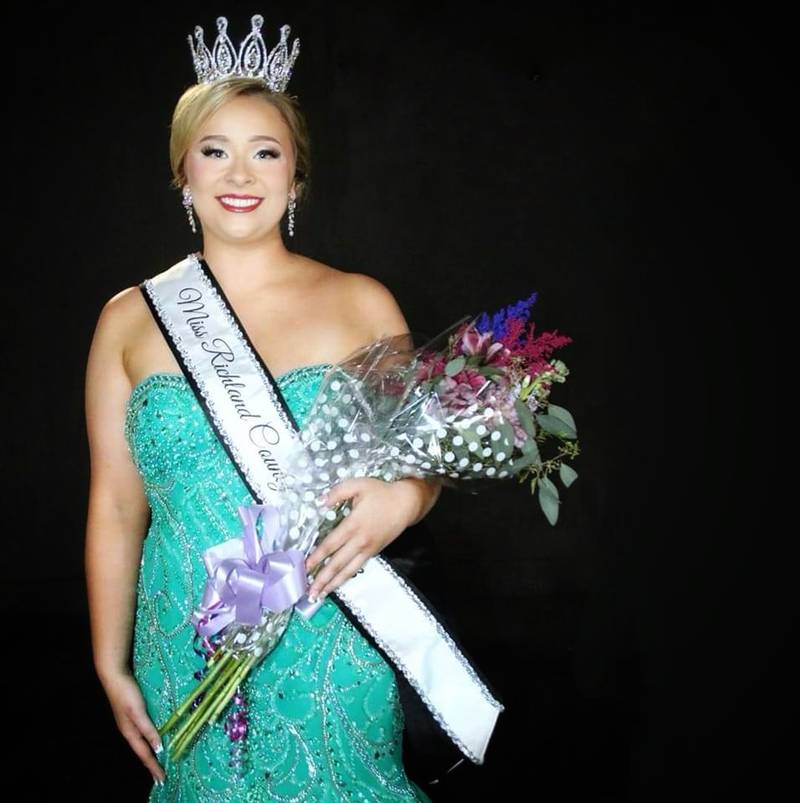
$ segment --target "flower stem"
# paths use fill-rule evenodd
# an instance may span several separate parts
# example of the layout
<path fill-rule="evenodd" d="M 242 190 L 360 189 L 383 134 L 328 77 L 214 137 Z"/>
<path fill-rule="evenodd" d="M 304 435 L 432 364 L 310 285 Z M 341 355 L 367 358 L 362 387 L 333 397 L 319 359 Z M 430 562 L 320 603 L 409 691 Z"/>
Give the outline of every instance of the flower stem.
<path fill-rule="evenodd" d="M 214 706 L 209 717 L 209 723 L 213 724 L 234 694 L 237 687 L 243 678 L 247 675 L 255 660 L 254 656 L 248 656 L 241 660 L 240 665 L 236 667 L 220 693 L 219 700 Z"/>
<path fill-rule="evenodd" d="M 218 677 L 231 657 L 232 657 L 228 652 L 219 658 L 212 656 L 213 665 L 201 682 L 184 700 L 172 715 L 167 722 L 158 729 L 159 735 L 162 736 L 172 729 L 198 696 Z"/>
<path fill-rule="evenodd" d="M 233 661 L 229 663 L 230 668 L 226 672 L 224 677 L 220 678 L 220 683 L 211 688 L 203 702 L 193 713 L 184 727 L 180 736 L 173 743 L 174 752 L 173 757 L 176 761 L 192 741 L 199 730 L 207 724 L 213 724 L 229 702 L 241 680 L 247 674 L 255 658 L 249 657 L 241 659 L 234 657 Z"/>
<path fill-rule="evenodd" d="M 173 738 L 171 745 L 171 751 L 173 758 L 177 760 L 192 737 L 208 718 L 208 714 L 216 701 L 219 689 L 227 684 L 227 679 L 236 668 L 235 663 L 235 657 L 229 653 L 220 660 L 221 667 L 214 674 L 213 681 L 200 704 L 188 714 L 185 720 Z"/>

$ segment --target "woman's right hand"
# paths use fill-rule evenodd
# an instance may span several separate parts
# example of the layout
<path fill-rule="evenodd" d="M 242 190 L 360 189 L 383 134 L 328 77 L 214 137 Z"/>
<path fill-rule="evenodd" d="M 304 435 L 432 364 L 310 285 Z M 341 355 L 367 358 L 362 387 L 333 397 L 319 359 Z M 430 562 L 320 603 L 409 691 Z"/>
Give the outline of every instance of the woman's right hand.
<path fill-rule="evenodd" d="M 136 680 L 131 672 L 121 670 L 113 675 L 104 677 L 102 683 L 111 706 L 118 728 L 133 750 L 150 772 L 156 782 L 164 782 L 165 774 L 153 751 L 160 752 L 162 743 L 157 729 L 148 716 L 143 696 Z"/>

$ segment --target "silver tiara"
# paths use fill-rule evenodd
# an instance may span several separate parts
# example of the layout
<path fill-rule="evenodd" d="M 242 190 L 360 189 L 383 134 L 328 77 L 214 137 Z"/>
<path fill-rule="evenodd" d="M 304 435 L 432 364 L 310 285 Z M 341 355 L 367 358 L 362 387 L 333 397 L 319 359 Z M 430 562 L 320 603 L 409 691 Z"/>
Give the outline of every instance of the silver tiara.
<path fill-rule="evenodd" d="M 206 84 L 232 76 L 250 77 L 262 79 L 270 89 L 276 92 L 283 92 L 288 84 L 294 64 L 299 54 L 300 42 L 298 38 L 294 39 L 290 55 L 287 45 L 290 26 L 285 24 L 280 28 L 281 42 L 269 53 L 260 32 L 264 21 L 262 15 L 258 14 L 251 17 L 252 30 L 242 42 L 238 54 L 227 34 L 227 19 L 221 16 L 216 19 L 218 35 L 211 52 L 205 44 L 203 27 L 195 26 L 196 48 L 191 35 L 188 36 L 198 83 Z"/>

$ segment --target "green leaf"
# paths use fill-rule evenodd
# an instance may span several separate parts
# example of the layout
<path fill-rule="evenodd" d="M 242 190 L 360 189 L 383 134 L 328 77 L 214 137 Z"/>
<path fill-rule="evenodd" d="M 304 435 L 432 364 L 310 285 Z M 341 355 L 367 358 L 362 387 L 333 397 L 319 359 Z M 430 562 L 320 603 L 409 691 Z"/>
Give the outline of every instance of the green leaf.
<path fill-rule="evenodd" d="M 538 450 L 537 453 L 532 453 L 524 454 L 521 456 L 514 457 L 513 460 L 508 461 L 509 471 L 514 473 L 531 464 L 538 461 Z"/>
<path fill-rule="evenodd" d="M 504 421 L 495 427 L 497 431 L 501 433 L 501 437 L 496 440 L 488 439 L 493 452 L 495 455 L 499 452 L 504 452 L 507 458 L 511 455 L 513 450 L 514 436 L 514 431 L 512 426 L 507 422 Z"/>
<path fill-rule="evenodd" d="M 532 453 L 539 457 L 539 450 L 538 445 L 535 439 L 528 439 L 523 442 L 521 449 L 522 453 L 528 455 L 526 454 Z"/>
<path fill-rule="evenodd" d="M 469 426 L 461 428 L 459 434 L 461 434 L 465 442 L 465 447 L 469 452 L 469 447 L 470 443 L 474 442 L 478 444 L 478 449 L 474 452 L 470 452 L 470 454 L 479 455 L 481 447 L 481 438 L 478 434 L 474 426 Z"/>
<path fill-rule="evenodd" d="M 445 373 L 449 376 L 453 376 L 463 370 L 466 362 L 465 357 L 462 355 L 450 360 L 445 367 Z"/>
<path fill-rule="evenodd" d="M 547 413 L 556 417 L 562 420 L 566 423 L 577 433 L 577 428 L 573 417 L 566 408 L 550 403 L 547 408 Z"/>
<path fill-rule="evenodd" d="M 453 452 L 459 461 L 462 457 L 466 457 L 471 463 L 479 461 L 478 455 L 480 454 L 480 438 L 476 432 L 469 427 L 465 427 L 459 430 L 458 434 L 465 440 L 460 446 L 452 445 Z M 479 448 L 472 452 L 469 447 L 470 443 L 477 443 Z"/>
<path fill-rule="evenodd" d="M 559 475 L 562 482 L 566 487 L 570 487 L 573 482 L 578 478 L 578 474 L 572 467 L 567 464 L 562 462 L 559 468 Z"/>
<path fill-rule="evenodd" d="M 542 428 L 546 431 L 564 438 L 574 439 L 578 436 L 574 429 L 562 419 L 552 415 L 542 414 L 537 414 L 536 419 Z"/>
<path fill-rule="evenodd" d="M 546 477 L 541 477 L 540 481 L 538 497 L 541 509 L 547 518 L 550 524 L 554 526 L 558 519 L 560 502 L 558 490 L 554 483 Z"/>
<path fill-rule="evenodd" d="M 535 438 L 536 434 L 536 430 L 532 415 L 526 404 L 518 399 L 515 399 L 514 406 L 520 421 L 520 422 L 527 433 L 531 438 Z"/>
<path fill-rule="evenodd" d="M 454 453 L 456 460 L 451 464 L 455 466 L 458 461 L 465 457 L 469 458 L 470 454 L 468 448 L 468 444 L 466 440 L 459 445 L 451 442 L 450 450 Z"/>

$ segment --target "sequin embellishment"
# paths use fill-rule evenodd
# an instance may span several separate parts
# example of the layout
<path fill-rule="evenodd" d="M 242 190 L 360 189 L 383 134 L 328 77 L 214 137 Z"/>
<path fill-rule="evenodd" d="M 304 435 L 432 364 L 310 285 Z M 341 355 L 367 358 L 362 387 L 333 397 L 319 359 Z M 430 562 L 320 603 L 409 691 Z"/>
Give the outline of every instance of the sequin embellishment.
<path fill-rule="evenodd" d="M 329 597 L 311 621 L 295 614 L 277 648 L 255 669 L 245 684 L 249 711 L 246 763 L 241 771 L 229 766 L 230 740 L 224 730 L 224 716 L 202 734 L 180 763 L 165 763 L 166 785 L 152 787 L 149 800 L 176 803 L 258 802 L 431 801 L 424 791 L 406 775 L 402 759 L 403 714 L 393 668 L 365 639 Z M 126 406 L 125 436 L 151 509 L 151 519 L 143 545 L 138 583 L 133 648 L 133 670 L 153 722 L 160 726 L 196 683 L 195 674 L 204 664 L 194 650 L 191 614 L 206 582 L 201 552 L 221 540 L 221 533 L 234 538 L 241 530 L 236 507 L 255 502 L 209 424 L 183 374 L 152 373 L 135 386 Z M 275 378 L 298 424 L 302 426 L 328 363 L 296 368 Z"/>

